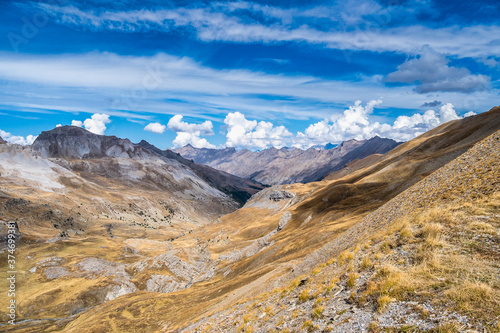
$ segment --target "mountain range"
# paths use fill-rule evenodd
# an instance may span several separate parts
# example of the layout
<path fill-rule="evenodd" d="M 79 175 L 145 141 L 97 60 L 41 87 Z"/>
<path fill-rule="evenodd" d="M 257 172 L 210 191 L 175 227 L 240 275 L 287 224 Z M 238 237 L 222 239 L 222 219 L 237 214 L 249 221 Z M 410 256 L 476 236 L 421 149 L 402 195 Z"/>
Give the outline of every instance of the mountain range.
<path fill-rule="evenodd" d="M 391 143 L 377 137 L 352 159 L 348 155 L 370 142 L 348 141 L 336 147 L 343 169 L 305 172 L 304 178 L 323 174 L 320 181 L 263 186 L 252 180 L 229 175 L 142 142 L 136 145 L 125 139 L 95 135 L 76 127 L 61 127 L 41 134 L 32 147 L 0 144 L 0 234 L 6 240 L 8 221 L 15 221 L 18 228 L 17 268 L 17 325 L 0 327 L 0 332 L 213 332 L 330 331 L 337 332 L 370 331 L 495 331 L 498 327 L 500 296 L 498 270 L 500 223 L 500 106 L 483 113 L 447 123 L 383 153 L 376 153 L 376 141 Z M 288 154 L 289 150 L 268 149 L 255 155 L 265 155 Z M 7 318 L 7 298 L 0 298 L 0 317 Z M 0 279 L 6 283 L 7 261 L 2 261 Z M 294 163 L 308 163 L 304 156 Z M 286 177 L 300 177 L 292 172 Z"/>
<path fill-rule="evenodd" d="M 328 149 L 311 148 L 306 150 L 285 148 L 278 149 L 274 147 L 260 151 L 254 152 L 244 149 L 238 151 L 234 148 L 217 149 L 203 148 L 195 148 L 190 145 L 174 150 L 181 155 L 197 163 L 204 164 L 235 175 L 269 185 L 300 183 L 306 183 L 320 180 L 330 173 L 344 168 L 346 164 L 354 160 L 363 158 L 373 154 L 383 154 L 396 147 L 399 143 L 393 140 L 377 137 L 367 140 L 351 140 L 343 142 L 339 146 L 327 145 Z"/>
<path fill-rule="evenodd" d="M 212 187 L 230 196 L 235 203 L 242 205 L 250 196 L 263 188 L 261 184 L 204 166 L 196 164 L 169 150 L 163 151 L 144 141 L 134 144 L 127 139 L 120 139 L 114 136 L 102 136 L 91 133 L 81 128 L 72 126 L 63 126 L 47 132 L 42 132 L 32 145 L 33 150 L 37 151 L 45 158 L 55 158 L 64 159 L 63 164 L 73 170 L 84 172 L 87 177 L 91 178 L 97 174 L 111 178 L 116 178 L 120 177 L 120 181 L 127 181 L 144 184 L 145 179 L 139 177 L 139 183 L 136 174 L 141 172 L 147 178 L 151 178 L 155 173 L 158 179 L 149 179 L 157 186 L 174 186 L 179 183 L 178 179 L 194 177 L 193 182 L 198 185 L 203 183 L 204 188 Z M 158 170 L 148 170 L 148 164 L 155 160 L 161 160 L 169 170 L 169 174 L 158 175 Z M 133 161 L 139 164 L 128 174 L 129 164 L 119 164 L 122 160 Z M 173 176 L 174 180 L 161 179 L 164 177 L 168 178 Z"/>

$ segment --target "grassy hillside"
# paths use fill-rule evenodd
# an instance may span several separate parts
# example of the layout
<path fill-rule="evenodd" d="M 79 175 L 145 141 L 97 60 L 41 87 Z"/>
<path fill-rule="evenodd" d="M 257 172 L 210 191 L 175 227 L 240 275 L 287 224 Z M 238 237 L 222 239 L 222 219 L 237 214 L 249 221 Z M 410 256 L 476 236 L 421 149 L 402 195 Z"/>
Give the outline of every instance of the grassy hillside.
<path fill-rule="evenodd" d="M 405 331 L 461 332 L 470 329 L 500 332 L 500 279 L 498 275 L 500 247 L 500 171 L 496 166 L 500 160 L 500 130 L 450 163 L 364 218 L 351 232 L 354 239 L 353 245 L 338 254 L 322 257 L 311 271 L 304 270 L 300 276 L 286 285 L 241 303 L 189 327 L 186 331 L 210 331 L 217 327 L 226 332 L 275 331 L 330 331 L 339 332 L 369 330 L 373 332 L 386 331 Z M 327 245 L 333 247 L 337 241 Z"/>

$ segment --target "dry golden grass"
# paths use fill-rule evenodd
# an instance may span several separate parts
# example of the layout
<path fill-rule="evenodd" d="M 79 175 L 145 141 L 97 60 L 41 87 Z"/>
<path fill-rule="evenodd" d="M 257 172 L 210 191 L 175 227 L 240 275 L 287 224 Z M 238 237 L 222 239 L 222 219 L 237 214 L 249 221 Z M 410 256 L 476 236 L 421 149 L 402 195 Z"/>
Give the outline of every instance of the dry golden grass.
<path fill-rule="evenodd" d="M 426 240 L 433 240 L 438 239 L 443 229 L 443 225 L 438 223 L 428 223 L 423 226 L 422 230 L 422 234 Z"/>
<path fill-rule="evenodd" d="M 455 333 L 462 332 L 464 328 L 463 325 L 458 324 L 454 322 L 449 322 L 441 324 L 436 328 L 431 331 L 433 333 Z"/>
<path fill-rule="evenodd" d="M 308 289 L 304 289 L 299 296 L 299 301 L 301 302 L 305 302 L 309 300 L 310 298 L 309 291 Z"/>
<path fill-rule="evenodd" d="M 451 211 L 442 207 L 435 207 L 426 210 L 417 216 L 416 220 L 419 225 L 425 225 L 431 223 L 449 226 L 455 223 L 455 219 Z"/>
<path fill-rule="evenodd" d="M 338 259 L 337 257 L 337 262 L 340 266 L 350 262 L 354 257 L 354 253 L 351 252 L 346 250 L 339 254 Z"/>
<path fill-rule="evenodd" d="M 359 278 L 359 274 L 355 273 L 352 273 L 348 276 L 347 285 L 349 288 L 353 288 L 356 284 L 357 279 Z"/>
<path fill-rule="evenodd" d="M 387 295 L 383 295 L 377 298 L 377 311 L 382 312 L 389 306 L 389 304 L 393 302 L 394 300 L 393 298 Z"/>
<path fill-rule="evenodd" d="M 325 293 L 328 294 L 335 288 L 337 287 L 338 278 L 335 277 L 331 279 L 326 288 Z"/>
<path fill-rule="evenodd" d="M 469 225 L 469 229 L 473 231 L 475 231 L 492 235 L 495 235 L 497 232 L 495 228 L 490 224 L 485 222 L 479 221 L 474 221 Z"/>
<path fill-rule="evenodd" d="M 495 292 L 492 287 L 484 283 L 478 282 L 465 282 L 452 287 L 445 292 L 444 295 L 454 306 L 454 308 L 461 312 L 477 315 L 483 315 L 482 311 L 488 309 L 492 310 L 499 307 L 498 291 Z"/>
<path fill-rule="evenodd" d="M 308 332 L 315 332 L 318 328 L 317 326 L 312 323 L 312 321 L 308 320 L 304 322 L 302 326 L 302 329 L 306 330 Z"/>
<path fill-rule="evenodd" d="M 365 255 L 361 263 L 360 268 L 363 270 L 365 270 L 373 267 L 373 263 L 368 255 Z"/>
<path fill-rule="evenodd" d="M 414 225 L 409 224 L 410 219 L 406 218 L 380 234 L 372 237 L 382 244 L 389 244 L 397 237 L 412 238 L 411 242 L 403 243 L 406 251 L 414 254 L 414 262 L 410 265 L 401 260 L 388 261 L 384 255 L 374 255 L 376 273 L 372 280 L 367 281 L 362 297 L 376 297 L 377 308 L 381 311 L 393 300 L 410 300 L 415 293 L 449 309 L 467 315 L 471 318 L 493 323 L 500 314 L 500 281 L 497 271 L 498 261 L 488 256 L 471 251 L 463 237 L 473 237 L 475 233 L 480 232 L 494 235 L 499 231 L 492 224 L 481 221 L 470 222 L 472 212 L 481 212 L 496 216 L 500 210 L 498 194 L 469 203 L 466 207 L 454 206 L 434 208 L 416 215 L 413 221 Z M 455 237 L 456 230 L 473 232 L 469 236 Z M 437 332 L 443 332 L 453 328 L 452 324 L 438 328 Z M 422 318 L 429 315 L 421 312 Z M 378 265 L 382 259 L 387 262 Z M 383 252 L 384 246 L 377 251 Z M 498 329 L 489 327 L 494 331 Z"/>
<path fill-rule="evenodd" d="M 322 306 L 317 306 L 319 307 L 314 308 L 312 315 L 315 319 L 322 317 L 324 309 Z"/>

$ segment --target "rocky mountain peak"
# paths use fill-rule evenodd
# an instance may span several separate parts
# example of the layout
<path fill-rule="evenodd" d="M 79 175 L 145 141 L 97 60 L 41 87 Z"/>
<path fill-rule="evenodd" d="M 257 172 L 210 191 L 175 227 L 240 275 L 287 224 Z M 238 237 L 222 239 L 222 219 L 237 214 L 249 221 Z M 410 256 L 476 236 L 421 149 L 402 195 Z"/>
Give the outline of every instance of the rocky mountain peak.
<path fill-rule="evenodd" d="M 127 158 L 132 157 L 139 153 L 138 147 L 127 139 L 121 139 L 114 136 L 107 136 L 94 134 L 82 128 L 73 126 L 61 126 L 49 131 L 43 131 L 38 137 L 33 144 L 33 149 L 38 151 L 45 157 L 79 158 L 80 159 L 91 158 L 114 157 L 120 157 Z"/>
<path fill-rule="evenodd" d="M 2 139 L 4 138 L 0 137 L 0 144 L 5 144 L 6 142 Z"/>

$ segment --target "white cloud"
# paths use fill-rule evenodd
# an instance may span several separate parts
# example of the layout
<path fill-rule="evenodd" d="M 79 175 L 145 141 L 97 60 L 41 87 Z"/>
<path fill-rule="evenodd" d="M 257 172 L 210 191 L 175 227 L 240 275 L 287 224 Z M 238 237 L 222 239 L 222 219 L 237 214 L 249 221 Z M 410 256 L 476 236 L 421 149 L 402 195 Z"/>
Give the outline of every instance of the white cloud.
<path fill-rule="evenodd" d="M 439 118 L 441 123 L 445 123 L 452 120 L 461 119 L 461 117 L 459 117 L 454 109 L 454 107 L 451 103 L 447 103 L 440 108 Z"/>
<path fill-rule="evenodd" d="M 162 134 L 166 130 L 166 126 L 159 123 L 160 122 L 157 122 L 153 123 L 149 123 L 149 124 L 145 126 L 144 130 L 149 131 L 155 133 Z"/>
<path fill-rule="evenodd" d="M 370 121 L 369 115 L 372 113 L 374 107 L 380 104 L 382 100 L 372 100 L 363 106 L 360 101 L 356 101 L 354 105 L 350 107 L 340 116 L 334 116 L 309 126 L 304 133 L 299 132 L 294 139 L 294 146 L 303 148 L 312 146 L 318 144 L 325 144 L 329 142 L 336 143 L 350 139 L 362 140 L 371 138 L 377 135 L 382 137 L 391 138 L 398 141 L 407 141 L 443 123 L 457 119 L 462 119 L 457 114 L 452 104 L 448 103 L 442 106 L 438 113 L 433 110 L 428 110 L 422 114 L 418 113 L 408 116 L 400 116 L 391 124 L 375 122 Z"/>
<path fill-rule="evenodd" d="M 470 111 L 464 114 L 464 118 L 473 116 L 477 115 L 477 113 L 473 111 Z"/>
<path fill-rule="evenodd" d="M 184 145 L 190 144 L 196 148 L 215 148 L 215 146 L 209 143 L 205 138 L 201 138 L 202 135 L 213 135 L 213 125 L 211 121 L 206 121 L 201 124 L 188 123 L 182 120 L 184 116 L 180 115 L 176 115 L 170 119 L 167 125 L 168 129 L 172 130 L 177 134 L 175 139 L 174 139 L 173 143 L 176 148 L 186 146 Z"/>
<path fill-rule="evenodd" d="M 81 121 L 76 120 L 72 120 L 71 125 L 71 126 L 82 127 L 83 127 L 83 122 Z"/>
<path fill-rule="evenodd" d="M 0 129 L 0 137 L 4 139 L 7 142 L 15 144 L 26 145 L 32 145 L 38 136 L 31 135 L 25 136 L 27 137 L 13 135 L 9 132 L 4 131 Z"/>
<path fill-rule="evenodd" d="M 83 121 L 73 120 L 71 124 L 72 126 L 83 127 L 87 130 L 95 134 L 104 135 L 106 128 L 106 124 L 110 123 L 109 115 L 105 114 L 100 114 L 96 113 L 91 116 L 91 118 L 86 119 Z"/>
<path fill-rule="evenodd" d="M 271 122 L 262 121 L 258 122 L 254 120 L 247 120 L 245 116 L 239 112 L 234 112 L 227 115 L 224 122 L 227 126 L 227 136 L 226 146 L 231 147 L 254 149 L 264 149 L 271 146 L 278 147 L 282 147 L 286 145 L 292 135 L 284 126 L 279 126 L 275 127 Z"/>
<path fill-rule="evenodd" d="M 387 18 L 383 18 L 373 26 L 365 18 L 367 14 L 371 15 L 376 13 L 388 17 L 397 13 L 384 12 L 376 2 L 366 1 L 360 5 L 359 1 L 352 1 L 337 8 L 320 6 L 307 9 L 299 8 L 284 9 L 276 7 L 258 5 L 246 2 L 227 5 L 220 4 L 199 8 L 179 8 L 171 9 L 116 11 L 85 11 L 72 6 L 58 6 L 43 4 L 39 6 L 61 24 L 95 30 L 117 30 L 129 32 L 153 30 L 166 31 L 176 30 L 193 31 L 201 41 L 219 41 L 249 43 L 304 42 L 344 50 L 366 50 L 380 52 L 386 51 L 410 53 L 427 43 L 440 52 L 457 55 L 475 57 L 496 55 L 500 53 L 500 44 L 496 43 L 496 36 L 500 35 L 500 26 L 479 25 L 462 27 L 457 25 L 440 28 L 433 28 L 422 25 L 402 26 L 391 28 L 384 28 L 384 22 Z M 326 18 L 330 19 L 329 29 L 314 29 L 314 19 Z M 236 11 L 242 8 L 249 10 L 254 14 L 241 16 Z M 301 17 L 313 17 L 312 22 L 296 19 Z M 262 14 L 266 18 L 260 21 L 254 18 Z M 292 22 L 304 22 L 296 26 Z M 340 27 L 338 21 L 342 21 Z"/>
<path fill-rule="evenodd" d="M 62 127 L 62 124 L 58 124 L 57 123 L 56 128 L 58 127 Z"/>
<path fill-rule="evenodd" d="M 441 91 L 470 93 L 470 92 L 486 90 L 490 87 L 490 78 L 482 74 L 477 75 L 471 74 L 468 69 L 448 66 L 448 61 L 444 55 L 437 52 L 427 45 L 423 47 L 420 57 L 413 58 L 405 61 L 402 65 L 398 66 L 398 70 L 386 76 L 386 82 L 392 82 L 413 83 L 417 84 L 415 91 L 419 93 L 425 93 Z"/>
<path fill-rule="evenodd" d="M 339 105 L 348 105 L 361 96 L 368 100 L 390 95 L 387 107 L 398 108 L 417 108 L 430 98 L 412 92 L 412 86 L 386 87 L 372 76 L 353 82 L 301 75 L 271 74 L 238 69 L 224 70 L 207 67 L 189 58 L 172 56 L 160 53 L 153 56 L 124 56 L 108 53 L 100 53 L 35 56 L 0 52 L 0 75 L 6 83 L 0 86 L 0 99 L 12 110 L 22 111 L 30 109 L 36 112 L 47 110 L 59 110 L 63 112 L 105 113 L 114 116 L 142 119 L 153 121 L 152 113 L 163 114 L 180 114 L 193 117 L 204 117 L 208 114 L 225 116 L 224 110 L 237 110 L 254 119 L 270 116 L 304 120 L 311 118 L 321 119 L 331 113 L 331 109 Z M 474 106 L 467 95 L 450 92 L 445 92 L 433 97 L 452 103 L 460 109 L 489 110 L 493 99 L 497 97 L 498 90 L 493 89 L 485 92 L 475 92 Z M 27 97 L 21 104 L 4 91 L 16 88 L 46 96 L 46 91 L 40 91 L 40 87 L 57 89 L 62 99 Z M 152 89 L 147 89 L 142 85 L 144 80 L 152 77 L 159 83 Z M 172 98 L 167 107 L 164 98 L 166 92 Z M 89 98 L 82 99 L 81 91 L 84 87 Z"/>

